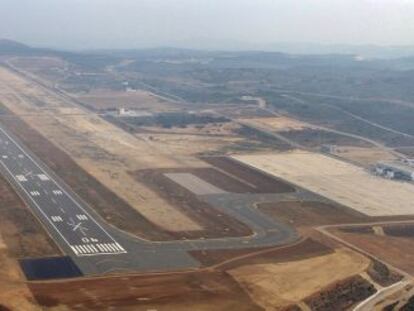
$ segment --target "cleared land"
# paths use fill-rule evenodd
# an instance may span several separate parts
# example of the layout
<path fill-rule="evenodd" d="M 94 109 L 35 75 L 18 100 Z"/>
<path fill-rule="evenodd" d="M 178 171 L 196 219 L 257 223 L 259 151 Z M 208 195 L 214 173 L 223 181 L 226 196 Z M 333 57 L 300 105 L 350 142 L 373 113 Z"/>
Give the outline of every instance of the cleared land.
<path fill-rule="evenodd" d="M 282 116 L 280 117 L 271 117 L 259 118 L 239 119 L 242 121 L 257 126 L 262 126 L 264 125 L 273 130 L 277 132 L 285 132 L 295 130 L 311 129 L 315 129 L 318 127 L 307 123 L 287 117 Z"/>
<path fill-rule="evenodd" d="M 345 162 L 316 153 L 297 151 L 292 152 L 259 155 L 246 155 L 234 156 L 233 158 L 267 173 L 286 180 L 299 186 L 370 216 L 414 215 L 414 208 L 411 204 L 414 200 L 414 185 L 384 179 L 370 174 L 361 168 Z"/>
<path fill-rule="evenodd" d="M 202 167 L 202 162 L 195 159 L 185 159 L 175 158 L 174 155 L 164 153 L 147 141 L 140 140 L 96 116 L 86 113 L 82 110 L 73 106 L 67 100 L 55 95 L 32 83 L 26 81 L 7 70 L 0 68 L 0 99 L 6 107 L 19 116 L 42 135 L 66 152 L 77 164 L 125 201 L 145 217 L 155 224 L 169 231 L 200 230 L 199 224 L 165 202 L 143 185 L 134 180 L 127 172 L 152 167 L 173 167 L 185 165 L 190 167 L 195 162 Z M 66 113 L 69 107 L 71 114 Z"/>
<path fill-rule="evenodd" d="M 366 216 L 351 209 L 338 205 L 319 202 L 305 201 L 282 201 L 275 203 L 262 203 L 257 205 L 259 210 L 275 219 L 292 225 L 296 227 L 305 227 L 321 225 L 325 225 L 343 223 L 348 223 L 359 222 L 369 219 Z"/>
<path fill-rule="evenodd" d="M 131 91 L 132 92 L 119 91 L 105 90 L 94 90 L 86 94 L 77 96 L 77 99 L 89 108 L 98 111 L 118 109 L 122 108 L 152 111 L 155 109 L 158 111 L 169 111 L 172 109 L 172 105 L 160 99 L 151 93 L 143 90 Z"/>
<path fill-rule="evenodd" d="M 223 310 L 221 311 L 233 310 L 248 311 L 261 310 L 232 278 L 224 272 L 211 272 L 207 273 L 193 273 L 152 276 L 138 276 L 105 278 L 67 282 L 58 282 L 30 284 L 37 302 L 47 310 L 67 310 L 64 308 L 79 310 L 116 310 L 133 311 L 140 310 L 144 311 L 153 310 L 163 311 L 172 310 L 192 311 Z"/>
<path fill-rule="evenodd" d="M 382 149 L 376 148 L 368 148 L 345 146 L 335 146 L 333 154 L 346 160 L 348 160 L 358 164 L 366 167 L 374 165 L 380 161 L 391 161 L 396 160 L 396 156 L 390 152 Z"/>
<path fill-rule="evenodd" d="M 375 234 L 371 227 L 360 227 L 354 229 L 361 229 L 351 232 L 348 228 L 338 229 L 331 229 L 331 232 L 337 236 L 366 251 L 382 260 L 391 264 L 412 275 L 414 275 L 414 269 L 413 265 L 414 259 L 414 240 L 412 237 L 402 236 L 379 235 Z M 391 231 L 403 231 L 407 234 L 406 230 L 408 230 L 396 225 L 390 228 L 400 228 L 398 229 L 387 229 Z"/>
<path fill-rule="evenodd" d="M 224 191 L 192 174 L 188 173 L 166 173 L 165 176 L 169 178 L 183 187 L 197 195 L 216 194 L 225 193 Z"/>
<path fill-rule="evenodd" d="M 294 187 L 282 181 L 260 172 L 255 170 L 232 159 L 227 157 L 207 157 L 202 159 L 217 168 L 232 176 L 236 179 L 244 181 L 249 184 L 256 189 L 255 193 L 278 193 L 293 192 L 295 191 Z"/>
<path fill-rule="evenodd" d="M 317 257 L 283 263 L 271 264 L 261 264 L 244 266 L 228 271 L 237 281 L 241 283 L 251 296 L 253 300 L 266 309 L 275 309 L 298 303 L 307 297 L 329 285 L 365 271 L 369 265 L 369 260 L 362 256 L 346 249 L 339 249 L 335 253 Z"/>
<path fill-rule="evenodd" d="M 189 231 L 181 230 L 180 236 L 188 238 L 216 238 L 234 236 L 244 236 L 251 235 L 253 231 L 244 224 L 227 215 L 220 212 L 211 205 L 206 202 L 199 199 L 194 193 L 167 177 L 166 174 L 183 173 L 183 169 L 160 169 L 156 170 L 141 170 L 130 173 L 134 178 L 143 183 L 171 205 L 187 215 L 189 215 L 199 223 L 202 224 L 203 230 L 195 231 Z"/>

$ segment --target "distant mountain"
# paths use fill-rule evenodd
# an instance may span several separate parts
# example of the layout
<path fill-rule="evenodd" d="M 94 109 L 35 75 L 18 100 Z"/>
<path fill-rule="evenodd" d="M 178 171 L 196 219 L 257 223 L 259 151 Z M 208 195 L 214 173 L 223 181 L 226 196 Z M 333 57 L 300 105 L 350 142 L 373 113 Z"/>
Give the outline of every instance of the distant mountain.
<path fill-rule="evenodd" d="M 0 39 L 0 54 L 17 54 L 28 53 L 33 52 L 34 49 L 29 46 L 12 40 L 4 39 Z"/>

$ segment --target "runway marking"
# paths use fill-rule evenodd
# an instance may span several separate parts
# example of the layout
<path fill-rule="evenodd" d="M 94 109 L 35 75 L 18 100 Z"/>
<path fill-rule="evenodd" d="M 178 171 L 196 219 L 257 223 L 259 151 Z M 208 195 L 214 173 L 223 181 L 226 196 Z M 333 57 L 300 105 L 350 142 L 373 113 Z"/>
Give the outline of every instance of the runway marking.
<path fill-rule="evenodd" d="M 18 181 L 21 182 L 26 182 L 27 180 L 27 178 L 23 175 L 17 175 L 15 176 Z"/>
<path fill-rule="evenodd" d="M 5 169 L 11 178 L 12 177 L 16 183 L 26 195 L 26 196 L 34 205 L 43 216 L 45 220 L 47 220 L 55 230 L 57 233 L 70 248 L 75 255 L 79 255 L 74 251 L 76 250 L 81 253 L 79 250 L 86 252 L 85 248 L 81 248 L 80 244 L 78 248 L 73 248 L 72 246 L 63 234 L 55 225 L 50 219 L 46 213 L 32 197 L 41 195 L 38 191 L 32 191 L 29 195 L 29 191 L 22 186 L 11 171 L 1 159 L 0 161 L 1 164 Z M 100 229 L 112 242 L 116 243 L 115 239 L 94 219 L 90 217 L 89 213 L 85 209 L 63 188 L 52 178 L 50 176 L 49 178 L 59 189 L 54 191 L 54 195 L 61 195 L 65 194 L 75 206 L 85 213 L 89 217 L 90 221 Z M 35 166 L 42 172 L 45 170 L 26 152 L 26 150 L 21 147 L 4 129 L 0 127 L 0 131 L 14 143 L 14 147 L 22 152 L 32 163 Z M 31 176 L 33 172 L 29 171 L 25 176 Z M 9 157 L 7 155 L 3 155 L 3 159 L 7 159 Z M 5 144 L 8 145 L 9 141 L 5 140 Z M 119 253 L 126 253 L 127 251 L 123 250 L 123 251 Z M 53 202 L 53 198 L 51 198 Z"/>
<path fill-rule="evenodd" d="M 79 214 L 75 216 L 80 220 L 88 220 L 88 217 L 86 215 L 82 214 Z"/>
<path fill-rule="evenodd" d="M 25 157 L 24 156 L 23 154 L 19 154 L 18 157 L 19 158 L 21 159 Z"/>
<path fill-rule="evenodd" d="M 77 255 L 79 254 L 78 250 L 73 246 L 71 246 L 72 251 Z"/>
<path fill-rule="evenodd" d="M 46 181 L 50 180 L 50 178 L 44 174 L 39 174 L 37 175 L 38 177 L 41 181 Z"/>
<path fill-rule="evenodd" d="M 118 246 L 121 251 L 125 251 L 125 250 L 120 244 L 116 242 L 115 244 Z"/>
<path fill-rule="evenodd" d="M 32 196 L 40 196 L 40 192 L 36 191 L 31 191 L 30 194 Z"/>
<path fill-rule="evenodd" d="M 61 216 L 51 216 L 52 221 L 57 222 L 62 222 L 63 220 Z"/>

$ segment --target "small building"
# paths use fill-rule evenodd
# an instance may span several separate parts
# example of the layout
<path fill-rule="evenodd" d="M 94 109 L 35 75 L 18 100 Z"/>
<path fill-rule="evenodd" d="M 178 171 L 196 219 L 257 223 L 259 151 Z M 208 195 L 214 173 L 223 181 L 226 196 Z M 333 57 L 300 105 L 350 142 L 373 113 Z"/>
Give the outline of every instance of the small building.
<path fill-rule="evenodd" d="M 414 167 L 408 165 L 402 162 L 380 162 L 375 166 L 375 171 L 378 175 L 391 179 L 414 181 Z"/>

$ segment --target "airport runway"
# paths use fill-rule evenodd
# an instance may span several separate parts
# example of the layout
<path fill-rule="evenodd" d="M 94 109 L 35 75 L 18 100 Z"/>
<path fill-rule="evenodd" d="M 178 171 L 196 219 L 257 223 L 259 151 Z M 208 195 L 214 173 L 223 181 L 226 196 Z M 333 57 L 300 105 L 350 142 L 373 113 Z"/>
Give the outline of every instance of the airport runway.
<path fill-rule="evenodd" d="M 95 221 L 76 199 L 72 196 L 51 177 L 34 159 L 32 155 L 16 142 L 4 129 L 0 127 L 0 158 L 1 168 L 7 178 L 22 197 L 33 209 L 37 209 L 38 213 L 36 213 L 44 223 L 48 223 L 55 232 L 49 232 L 54 236 L 59 236 L 67 245 L 71 252 L 76 256 L 95 256 L 109 254 L 119 254 L 126 253 L 125 248 L 109 234 L 100 224 Z"/>
<path fill-rule="evenodd" d="M 52 238 L 66 255 L 71 257 L 84 275 L 99 275 L 111 272 L 148 272 L 173 271 L 198 268 L 200 264 L 189 252 L 196 250 L 227 249 L 239 249 L 257 247 L 265 247 L 285 245 L 296 241 L 299 237 L 291 226 L 270 219 L 254 208 L 254 202 L 269 202 L 302 196 L 302 192 L 290 194 L 262 194 L 258 195 L 223 193 L 198 196 L 221 211 L 248 225 L 254 232 L 252 236 L 242 237 L 190 240 L 162 241 L 150 241 L 132 236 L 109 225 L 49 168 L 29 150 L 0 125 L 0 171 L 42 223 Z"/>

